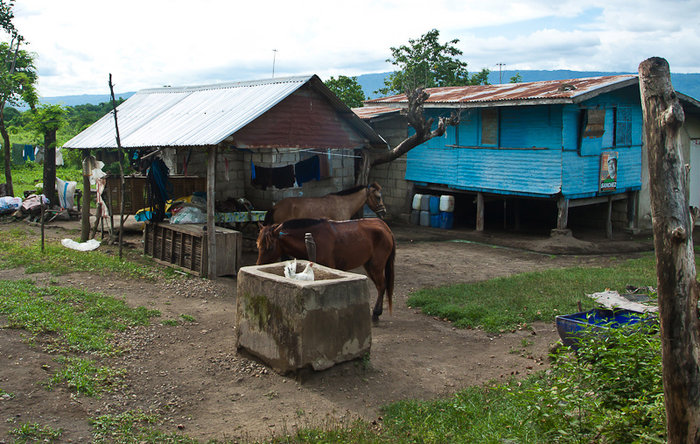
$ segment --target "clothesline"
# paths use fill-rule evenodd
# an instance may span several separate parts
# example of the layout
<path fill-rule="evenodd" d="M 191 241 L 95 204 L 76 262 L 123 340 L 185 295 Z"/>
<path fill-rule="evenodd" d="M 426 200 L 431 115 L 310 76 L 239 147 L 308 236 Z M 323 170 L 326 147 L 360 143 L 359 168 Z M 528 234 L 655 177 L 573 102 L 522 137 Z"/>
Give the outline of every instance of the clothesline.
<path fill-rule="evenodd" d="M 324 153 L 316 151 L 313 149 L 299 149 L 295 152 L 307 152 L 316 154 L 321 155 L 335 156 L 339 157 L 352 158 L 361 158 L 361 156 L 354 155 L 340 154 L 329 152 Z"/>

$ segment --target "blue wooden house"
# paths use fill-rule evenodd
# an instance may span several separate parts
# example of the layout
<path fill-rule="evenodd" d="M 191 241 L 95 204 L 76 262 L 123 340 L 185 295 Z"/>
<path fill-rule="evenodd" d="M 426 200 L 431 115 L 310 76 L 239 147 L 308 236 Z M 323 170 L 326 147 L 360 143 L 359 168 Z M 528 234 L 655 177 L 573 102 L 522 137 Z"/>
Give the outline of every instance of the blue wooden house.
<path fill-rule="evenodd" d="M 458 126 L 449 127 L 443 137 L 435 138 L 408 152 L 404 178 L 412 182 L 416 190 L 457 195 L 466 194 L 476 195 L 475 225 L 477 230 L 484 229 L 484 212 L 490 201 L 509 202 L 516 208 L 534 201 L 548 201 L 556 210 L 555 228 L 567 228 L 570 208 L 591 205 L 607 204 L 607 229 L 611 233 L 613 201 L 626 201 L 627 225 L 634 225 L 637 195 L 642 185 L 642 117 L 638 79 L 633 74 L 601 77 L 511 84 L 434 88 L 427 89 L 430 95 L 423 108 L 427 117 L 440 117 L 458 111 L 462 117 Z M 386 138 L 391 139 L 391 135 L 382 132 L 382 122 L 400 118 L 399 109 L 407 104 L 404 94 L 367 101 L 364 108 L 354 110 Z"/>

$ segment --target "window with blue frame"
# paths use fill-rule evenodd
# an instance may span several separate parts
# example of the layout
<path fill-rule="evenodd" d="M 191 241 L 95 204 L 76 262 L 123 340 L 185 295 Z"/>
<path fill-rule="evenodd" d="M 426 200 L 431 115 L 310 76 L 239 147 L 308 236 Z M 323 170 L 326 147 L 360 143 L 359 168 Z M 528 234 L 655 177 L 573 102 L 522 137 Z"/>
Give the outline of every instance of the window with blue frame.
<path fill-rule="evenodd" d="M 494 146 L 498 146 L 499 140 L 499 115 L 498 108 L 483 108 L 481 111 L 481 145 Z"/>
<path fill-rule="evenodd" d="M 628 106 L 619 106 L 614 109 L 614 146 L 630 146 L 632 143 L 632 108 Z"/>

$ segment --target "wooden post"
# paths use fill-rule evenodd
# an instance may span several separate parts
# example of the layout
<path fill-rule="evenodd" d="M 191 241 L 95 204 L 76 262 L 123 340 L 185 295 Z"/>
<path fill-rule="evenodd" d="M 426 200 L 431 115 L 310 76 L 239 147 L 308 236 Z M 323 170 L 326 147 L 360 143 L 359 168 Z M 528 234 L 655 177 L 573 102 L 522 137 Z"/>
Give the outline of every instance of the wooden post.
<path fill-rule="evenodd" d="M 476 227 L 476 231 L 484 231 L 484 200 L 483 193 L 479 192 L 477 194 Z"/>
<path fill-rule="evenodd" d="M 81 222 L 81 242 L 85 242 L 89 239 L 90 229 L 90 182 L 89 178 L 91 174 L 90 168 L 91 162 L 90 160 L 91 156 L 89 150 L 83 150 L 82 154 L 83 170 L 83 186 Z"/>
<path fill-rule="evenodd" d="M 639 79 L 642 103 L 645 141 L 647 146 L 650 181 L 650 193 L 658 283 L 658 303 L 661 326 L 663 378 L 667 424 L 667 443 L 687 443 L 700 441 L 700 366 L 698 360 L 700 354 L 699 341 L 700 323 L 698 319 L 698 289 L 692 237 L 692 224 L 687 198 L 688 179 L 681 153 L 681 130 L 685 115 L 671 84 L 669 66 L 665 59 L 655 57 L 643 61 L 639 66 Z"/>
<path fill-rule="evenodd" d="M 557 219 L 557 229 L 562 230 L 566 229 L 568 226 L 568 217 L 569 203 L 569 199 L 563 196 L 559 196 L 557 203 L 558 210 Z"/>
<path fill-rule="evenodd" d="M 207 249 L 208 253 L 207 272 L 209 280 L 216 278 L 216 245 L 215 222 L 215 184 L 217 148 L 215 145 L 208 150 L 207 167 L 207 200 L 206 204 L 207 208 Z"/>
<path fill-rule="evenodd" d="M 607 208 L 606 227 L 606 238 L 608 239 L 612 239 L 612 211 L 613 203 L 612 196 L 608 196 Z"/>
<path fill-rule="evenodd" d="M 629 230 L 635 230 L 637 227 L 637 209 L 638 191 L 632 191 L 627 193 L 627 224 Z"/>

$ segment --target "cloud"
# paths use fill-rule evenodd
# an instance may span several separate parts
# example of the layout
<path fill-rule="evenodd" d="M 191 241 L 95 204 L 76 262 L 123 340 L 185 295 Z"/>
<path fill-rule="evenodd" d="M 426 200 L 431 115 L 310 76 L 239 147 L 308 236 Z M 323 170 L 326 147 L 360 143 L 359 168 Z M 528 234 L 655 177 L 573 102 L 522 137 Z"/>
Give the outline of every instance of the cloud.
<path fill-rule="evenodd" d="M 700 62 L 695 55 L 700 44 L 697 28 L 700 13 L 692 1 L 604 0 L 577 1 L 521 0 L 496 3 L 472 0 L 437 0 L 430 2 L 411 0 L 358 0 L 330 5 L 327 1 L 311 0 L 304 3 L 274 0 L 263 3 L 201 0 L 195 4 L 184 0 L 122 0 L 115 4 L 100 0 L 16 0 L 15 23 L 38 56 L 41 94 L 45 96 L 106 92 L 108 74 L 112 73 L 121 92 L 170 84 L 176 86 L 271 77 L 274 56 L 275 76 L 317 74 L 323 77 L 393 70 L 385 60 L 391 55 L 389 50 L 436 27 L 445 41 L 457 38 L 472 71 L 505 63 L 509 69 L 555 69 L 636 70 L 638 63 L 651 54 L 665 56 L 673 66 L 688 71 L 700 71 Z"/>

